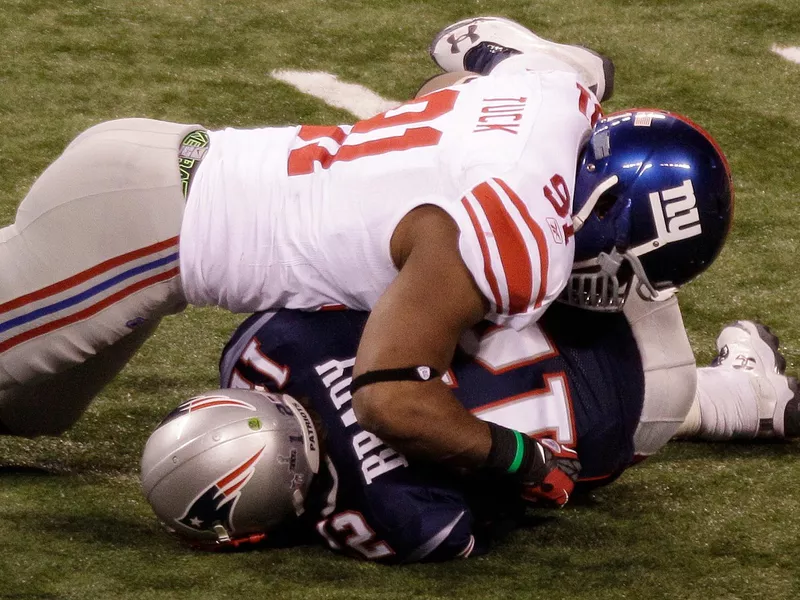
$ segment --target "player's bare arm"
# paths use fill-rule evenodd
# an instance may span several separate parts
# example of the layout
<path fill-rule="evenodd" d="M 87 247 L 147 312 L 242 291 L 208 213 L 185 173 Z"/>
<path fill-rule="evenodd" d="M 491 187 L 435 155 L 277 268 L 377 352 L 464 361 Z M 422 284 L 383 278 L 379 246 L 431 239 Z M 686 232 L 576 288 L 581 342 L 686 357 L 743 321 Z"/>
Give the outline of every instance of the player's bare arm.
<path fill-rule="evenodd" d="M 483 318 L 488 311 L 488 305 L 461 259 L 458 248 L 459 232 L 455 222 L 442 210 L 433 206 L 423 206 L 409 213 L 396 228 L 391 244 L 392 258 L 401 271 L 374 307 L 361 339 L 354 369 L 354 387 L 363 374 L 384 370 L 425 365 L 444 373 L 451 363 L 460 335 Z M 353 407 L 361 426 L 405 454 L 471 470 L 482 469 L 495 474 L 512 475 L 520 481 L 525 499 L 561 506 L 567 501 L 580 468 L 575 452 L 550 440 L 537 441 L 516 431 L 480 420 L 463 407 L 445 384 L 435 377 L 428 381 L 386 381 L 361 387 L 353 396 Z"/>
<path fill-rule="evenodd" d="M 431 366 L 443 374 L 450 365 L 461 332 L 483 319 L 488 306 L 458 253 L 459 228 L 445 212 L 435 206 L 423 206 L 411 212 L 401 221 L 392 238 L 392 257 L 401 272 L 376 305 L 368 321 L 359 347 L 354 376 L 377 370 L 420 365 Z M 474 468 L 484 465 L 491 446 L 491 437 L 488 425 L 475 417 L 462 406 L 439 377 L 427 382 L 405 381 L 387 381 L 366 386 L 357 391 L 353 399 L 353 406 L 360 424 L 405 454 L 445 461 L 455 466 Z"/>

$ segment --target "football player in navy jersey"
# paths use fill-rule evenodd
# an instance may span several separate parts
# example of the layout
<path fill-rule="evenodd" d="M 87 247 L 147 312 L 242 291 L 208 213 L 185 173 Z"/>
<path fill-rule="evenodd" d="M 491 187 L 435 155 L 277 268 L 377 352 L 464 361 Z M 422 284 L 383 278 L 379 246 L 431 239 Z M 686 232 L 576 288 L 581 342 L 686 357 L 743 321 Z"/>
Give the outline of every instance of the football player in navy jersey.
<path fill-rule="evenodd" d="M 458 473 L 405 457 L 357 424 L 351 404 L 352 366 L 367 314 L 353 311 L 308 312 L 284 311 L 254 314 L 236 330 L 220 361 L 221 389 L 197 397 L 178 407 L 150 437 L 142 462 L 142 488 L 158 516 L 181 536 L 212 549 L 259 540 L 290 522 L 290 531 L 316 531 L 332 549 L 368 559 L 390 562 L 441 560 L 486 552 L 494 530 L 512 525 L 525 509 L 518 489 L 486 474 L 461 477 Z M 791 436 L 800 433 L 795 382 L 783 375 L 776 339 L 764 328 L 744 320 L 724 329 L 718 342 L 720 353 L 714 368 L 697 370 L 683 343 L 686 338 L 674 298 L 660 304 L 631 302 L 626 313 L 597 314 L 559 304 L 549 309 L 541 324 L 519 331 L 485 324 L 464 337 L 444 380 L 464 406 L 478 417 L 575 450 L 581 462 L 577 488 L 587 490 L 611 482 L 640 458 L 653 453 L 676 433 L 713 438 L 756 435 Z M 759 399 L 753 395 L 753 377 L 765 391 Z M 733 416 L 750 412 L 753 417 L 736 425 Z M 722 390 L 724 402 L 720 402 L 709 390 Z M 707 415 L 719 415 L 726 430 Z"/>

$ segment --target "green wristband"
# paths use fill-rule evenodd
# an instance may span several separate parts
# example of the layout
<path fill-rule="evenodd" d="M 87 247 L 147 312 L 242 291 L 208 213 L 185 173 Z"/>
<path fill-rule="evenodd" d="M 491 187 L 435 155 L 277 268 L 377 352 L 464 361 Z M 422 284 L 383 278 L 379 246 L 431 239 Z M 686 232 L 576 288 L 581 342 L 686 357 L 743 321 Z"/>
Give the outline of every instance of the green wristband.
<path fill-rule="evenodd" d="M 507 470 L 508 474 L 513 474 L 517 472 L 522 463 L 525 451 L 525 446 L 522 435 L 519 431 L 513 430 L 516 442 L 516 450 L 514 458 Z"/>

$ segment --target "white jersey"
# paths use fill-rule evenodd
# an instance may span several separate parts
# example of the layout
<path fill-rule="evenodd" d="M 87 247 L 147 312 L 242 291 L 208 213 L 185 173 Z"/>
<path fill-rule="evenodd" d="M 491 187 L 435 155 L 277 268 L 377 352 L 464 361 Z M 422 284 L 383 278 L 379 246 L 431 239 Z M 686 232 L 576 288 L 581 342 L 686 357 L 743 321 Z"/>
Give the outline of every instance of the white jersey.
<path fill-rule="evenodd" d="M 195 175 L 186 206 L 180 241 L 180 267 L 186 299 L 194 305 L 218 305 L 236 312 L 251 312 L 278 307 L 313 310 L 333 303 L 369 311 L 398 272 L 390 256 L 390 239 L 399 221 L 414 208 L 428 203 L 444 209 L 460 227 L 460 254 L 491 307 L 488 319 L 518 328 L 535 321 L 565 285 L 572 266 L 574 249 L 570 219 L 578 153 L 600 111 L 595 97 L 579 85 L 573 72 L 519 72 L 494 74 L 432 93 L 352 126 L 311 126 L 217 131 L 210 134 L 210 149 Z"/>

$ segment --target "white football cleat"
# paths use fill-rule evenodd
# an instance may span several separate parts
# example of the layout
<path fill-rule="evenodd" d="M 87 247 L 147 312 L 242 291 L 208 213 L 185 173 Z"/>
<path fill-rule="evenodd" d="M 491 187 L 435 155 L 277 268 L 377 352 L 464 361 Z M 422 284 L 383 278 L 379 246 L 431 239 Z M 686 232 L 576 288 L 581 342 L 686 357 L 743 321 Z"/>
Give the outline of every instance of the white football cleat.
<path fill-rule="evenodd" d="M 779 351 L 779 340 L 765 325 L 751 321 L 738 321 L 725 327 L 716 340 L 718 355 L 712 363 L 712 367 L 726 367 L 747 371 L 752 374 L 751 384 L 756 394 L 758 402 L 759 429 L 758 437 L 767 437 L 790 438 L 800 436 L 800 397 L 797 379 L 785 375 L 786 360 Z"/>
<path fill-rule="evenodd" d="M 601 102 L 611 97 L 613 91 L 614 65 L 610 59 L 582 46 L 555 43 L 542 38 L 516 22 L 500 17 L 477 17 L 460 21 L 443 29 L 434 38 L 428 50 L 432 58 L 446 73 L 465 70 L 486 74 L 496 62 L 491 60 L 496 54 L 514 55 L 519 54 L 540 53 L 564 62 L 576 70 L 582 82 L 593 91 Z"/>

